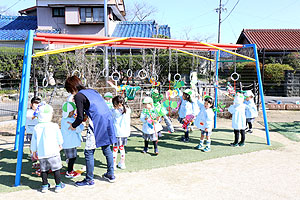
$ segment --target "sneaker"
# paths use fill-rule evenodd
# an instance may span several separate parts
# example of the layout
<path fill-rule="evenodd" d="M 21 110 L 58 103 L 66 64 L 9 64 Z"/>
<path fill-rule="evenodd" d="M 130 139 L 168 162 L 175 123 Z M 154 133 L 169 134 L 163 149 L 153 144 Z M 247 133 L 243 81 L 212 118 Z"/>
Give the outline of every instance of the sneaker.
<path fill-rule="evenodd" d="M 125 163 L 123 163 L 119 162 L 118 165 L 119 168 L 122 169 L 126 169 Z"/>
<path fill-rule="evenodd" d="M 241 147 L 246 145 L 243 143 L 238 143 L 238 145 Z"/>
<path fill-rule="evenodd" d="M 250 129 L 245 132 L 248 134 L 252 134 L 253 133 L 252 129 Z"/>
<path fill-rule="evenodd" d="M 32 165 L 32 169 L 39 169 L 40 167 L 40 163 L 33 163 Z"/>
<path fill-rule="evenodd" d="M 232 147 L 236 147 L 239 146 L 238 143 L 230 143 L 231 148 Z"/>
<path fill-rule="evenodd" d="M 55 191 L 56 193 L 61 192 L 62 189 L 65 188 L 65 184 L 61 182 L 61 183 L 55 186 Z"/>
<path fill-rule="evenodd" d="M 102 175 L 102 179 L 103 178 L 109 182 L 111 183 L 115 182 L 115 178 L 116 179 L 114 175 L 109 175 L 106 173 Z"/>
<path fill-rule="evenodd" d="M 201 150 L 205 147 L 201 144 L 199 144 L 195 147 L 193 148 L 200 150 Z"/>
<path fill-rule="evenodd" d="M 148 148 L 144 147 L 144 149 L 140 152 L 144 153 L 148 153 Z"/>
<path fill-rule="evenodd" d="M 154 149 L 154 154 L 158 155 L 159 153 L 158 148 Z"/>
<path fill-rule="evenodd" d="M 189 138 L 183 138 L 182 141 L 185 142 L 189 142 Z"/>
<path fill-rule="evenodd" d="M 211 148 L 207 146 L 203 149 L 203 152 L 210 152 L 211 150 Z"/>
<path fill-rule="evenodd" d="M 81 174 L 75 171 L 71 171 L 69 174 L 68 170 L 65 175 L 66 178 L 75 178 L 81 176 Z"/>
<path fill-rule="evenodd" d="M 75 184 L 75 186 L 79 187 L 82 186 L 86 186 L 93 187 L 95 183 L 94 184 L 94 180 L 88 181 L 85 179 L 81 181 L 77 181 Z"/>
<path fill-rule="evenodd" d="M 49 183 L 46 185 L 42 185 L 41 190 L 42 193 L 46 193 L 49 189 L 50 188 L 50 184 Z"/>

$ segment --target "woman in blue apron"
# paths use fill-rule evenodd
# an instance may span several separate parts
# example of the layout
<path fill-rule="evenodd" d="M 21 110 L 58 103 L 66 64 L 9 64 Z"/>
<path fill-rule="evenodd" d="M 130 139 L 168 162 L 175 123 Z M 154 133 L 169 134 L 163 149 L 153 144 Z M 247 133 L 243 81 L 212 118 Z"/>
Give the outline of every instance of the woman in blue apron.
<path fill-rule="evenodd" d="M 86 163 L 86 178 L 82 181 L 75 182 L 76 186 L 90 186 L 94 185 L 93 175 L 94 165 L 94 156 L 95 148 L 101 147 L 107 162 L 107 172 L 102 177 L 110 182 L 115 182 L 113 159 L 113 155 L 110 146 L 111 145 L 117 142 L 113 125 L 113 119 L 110 111 L 107 105 L 101 95 L 97 91 L 90 89 L 85 88 L 82 83 L 80 79 L 76 76 L 72 76 L 67 79 L 65 83 L 65 89 L 74 96 L 74 100 L 77 108 L 77 116 L 75 121 L 70 125 L 70 129 L 74 129 L 82 123 L 84 119 L 84 113 L 88 116 L 90 121 L 88 134 L 93 134 L 95 137 L 87 137 L 90 141 L 86 141 L 86 147 L 84 151 Z M 89 146 L 87 149 L 87 145 Z"/>

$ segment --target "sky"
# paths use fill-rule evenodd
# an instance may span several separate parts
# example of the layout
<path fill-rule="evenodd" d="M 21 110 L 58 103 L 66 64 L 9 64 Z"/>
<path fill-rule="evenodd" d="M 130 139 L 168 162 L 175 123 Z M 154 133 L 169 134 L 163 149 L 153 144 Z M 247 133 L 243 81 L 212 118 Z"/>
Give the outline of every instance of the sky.
<path fill-rule="evenodd" d="M 289 28 L 294 29 L 300 29 L 300 0 L 222 0 L 223 7 L 227 10 L 222 12 L 221 33 L 221 43 L 235 43 L 243 29 L 285 29 Z M 200 40 L 210 42 L 217 42 L 218 32 L 218 13 L 214 10 L 219 7 L 220 0 L 139 0 L 125 0 L 126 9 L 132 7 L 133 2 L 144 2 L 156 8 L 157 12 L 148 18 L 149 20 L 153 19 L 159 24 L 163 25 L 167 24 L 171 29 L 171 37 L 174 39 L 181 39 Z M 17 11 L 30 7 L 35 5 L 35 0 L 0 0 L 0 10 L 5 10 L 10 8 L 7 12 L 11 15 L 18 15 Z"/>

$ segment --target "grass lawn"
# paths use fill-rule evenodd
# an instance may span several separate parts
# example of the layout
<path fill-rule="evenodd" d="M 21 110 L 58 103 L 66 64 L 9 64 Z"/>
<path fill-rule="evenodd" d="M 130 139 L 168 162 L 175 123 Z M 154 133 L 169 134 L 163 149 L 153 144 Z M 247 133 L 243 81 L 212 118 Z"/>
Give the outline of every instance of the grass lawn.
<path fill-rule="evenodd" d="M 222 129 L 218 129 L 213 132 L 212 141 L 212 151 L 207 153 L 202 152 L 199 150 L 192 149 L 199 143 L 200 131 L 194 131 L 191 135 L 191 143 L 184 143 L 180 141 L 181 135 L 184 133 L 180 132 L 169 134 L 167 133 L 163 135 L 158 143 L 159 149 L 159 155 L 155 156 L 153 153 L 153 146 L 151 142 L 149 146 L 150 148 L 148 155 L 140 153 L 143 148 L 144 143 L 141 136 L 133 136 L 128 139 L 128 144 L 126 147 L 126 170 L 117 169 L 115 173 L 117 177 L 119 173 L 130 172 L 155 168 L 165 167 L 178 164 L 194 162 L 233 155 L 268 149 L 275 149 L 283 146 L 280 143 L 272 142 L 272 146 L 267 146 L 265 139 L 251 135 L 246 135 L 246 147 L 230 147 L 228 144 L 233 141 L 233 134 L 231 130 Z M 24 150 L 22 175 L 20 187 L 12 187 L 14 184 L 16 161 L 16 152 L 5 150 L 0 153 L 0 192 L 9 192 L 27 189 L 39 189 L 41 185 L 41 178 L 33 174 L 34 170 L 31 167 L 31 162 L 29 158 L 29 148 L 25 146 Z M 94 173 L 96 179 L 100 179 L 101 175 L 106 171 L 106 163 L 105 158 L 102 154 L 101 149 L 97 149 L 95 153 L 95 168 Z M 82 147 L 78 151 L 79 158 L 77 158 L 75 165 L 75 169 L 79 169 L 86 164 L 85 163 Z M 62 181 L 68 184 L 74 184 L 74 181 L 81 180 L 84 178 L 82 177 L 70 180 L 65 178 L 62 174 Z M 53 175 L 49 175 L 49 184 L 54 185 Z M 66 168 L 66 164 L 63 160 L 64 167 L 61 172 L 65 172 Z M 66 159 L 62 154 L 62 160 Z"/>
<path fill-rule="evenodd" d="M 298 122 L 294 121 L 296 122 L 270 122 L 268 123 L 269 127 L 271 130 L 279 133 L 291 140 L 294 141 L 299 142 L 300 140 L 300 124 L 299 120 Z"/>

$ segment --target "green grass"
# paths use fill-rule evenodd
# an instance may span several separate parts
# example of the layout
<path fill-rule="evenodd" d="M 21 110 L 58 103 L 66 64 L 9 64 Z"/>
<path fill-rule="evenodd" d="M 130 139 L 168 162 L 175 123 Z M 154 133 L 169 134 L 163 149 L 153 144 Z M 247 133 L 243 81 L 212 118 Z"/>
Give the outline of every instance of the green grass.
<path fill-rule="evenodd" d="M 294 121 L 296 122 L 270 122 L 268 123 L 269 127 L 271 130 L 279 133 L 291 140 L 294 141 L 299 142 L 300 140 L 300 124 L 299 120 L 298 122 Z"/>
<path fill-rule="evenodd" d="M 195 130 L 191 135 L 191 143 L 184 143 L 180 141 L 182 132 L 179 132 L 170 134 L 166 134 L 158 141 L 159 151 L 159 155 L 155 156 L 153 153 L 153 146 L 150 142 L 149 154 L 144 154 L 140 153 L 143 148 L 144 143 L 141 136 L 133 136 L 128 139 L 128 144 L 126 147 L 126 170 L 121 170 L 117 169 L 116 176 L 120 173 L 137 171 L 170 166 L 178 164 L 194 162 L 233 155 L 246 153 L 268 149 L 275 149 L 280 147 L 283 145 L 276 142 L 272 142 L 272 146 L 267 146 L 264 138 L 257 137 L 252 135 L 246 135 L 246 146 L 233 148 L 227 145 L 234 140 L 232 130 L 218 129 L 213 132 L 212 141 L 212 152 L 206 153 L 193 149 L 199 142 L 200 132 Z M 24 151 L 23 168 L 21 182 L 22 186 L 13 188 L 15 175 L 16 157 L 16 152 L 5 150 L 0 153 L 0 192 L 9 192 L 27 189 L 39 189 L 41 184 L 41 178 L 35 175 L 32 175 L 31 162 L 29 159 L 29 148 L 25 146 Z M 95 168 L 94 173 L 96 179 L 100 179 L 100 177 L 106 170 L 106 163 L 105 158 L 102 154 L 101 149 L 97 149 L 95 153 Z M 79 158 L 77 158 L 75 165 L 75 169 L 80 169 L 85 163 L 82 147 L 78 151 Z M 62 175 L 62 181 L 68 184 L 74 184 L 74 181 L 81 180 L 83 177 L 73 180 L 67 179 Z M 54 185 L 53 175 L 49 175 L 49 184 Z M 64 167 L 62 171 L 65 172 L 66 168 Z M 61 160 L 65 160 L 64 155 Z M 65 162 L 62 163 L 66 166 Z"/>

